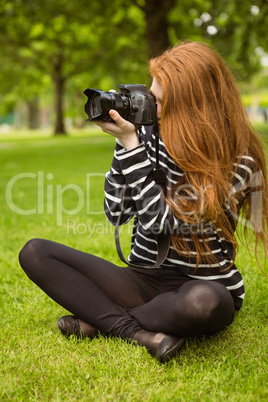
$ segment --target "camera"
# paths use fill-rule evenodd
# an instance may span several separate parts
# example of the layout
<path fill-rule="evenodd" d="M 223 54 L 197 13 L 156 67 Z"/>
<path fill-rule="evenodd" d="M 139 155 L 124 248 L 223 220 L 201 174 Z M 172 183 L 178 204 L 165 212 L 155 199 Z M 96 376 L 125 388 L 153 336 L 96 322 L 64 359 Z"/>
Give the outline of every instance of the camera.
<path fill-rule="evenodd" d="M 101 90 L 88 88 L 83 92 L 88 98 L 87 102 L 85 105 L 85 111 L 88 116 L 87 121 L 102 121 L 113 122 L 109 115 L 109 111 L 112 109 L 117 111 L 122 117 L 135 125 L 151 125 L 156 123 L 156 101 L 154 96 L 151 91 L 147 90 L 146 85 L 123 85 L 119 85 L 119 92 L 105 92 Z"/>

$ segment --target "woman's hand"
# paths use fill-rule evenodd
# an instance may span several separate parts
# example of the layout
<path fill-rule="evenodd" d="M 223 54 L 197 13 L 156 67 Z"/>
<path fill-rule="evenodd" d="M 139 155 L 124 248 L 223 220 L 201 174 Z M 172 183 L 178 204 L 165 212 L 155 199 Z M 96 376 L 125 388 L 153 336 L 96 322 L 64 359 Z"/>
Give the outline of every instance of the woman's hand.
<path fill-rule="evenodd" d="M 137 134 L 136 128 L 133 124 L 122 118 L 116 110 L 110 110 L 109 113 L 110 117 L 115 121 L 113 122 L 95 122 L 102 130 L 102 131 L 107 133 L 119 139 L 124 145 L 127 150 L 137 147 L 140 143 Z"/>

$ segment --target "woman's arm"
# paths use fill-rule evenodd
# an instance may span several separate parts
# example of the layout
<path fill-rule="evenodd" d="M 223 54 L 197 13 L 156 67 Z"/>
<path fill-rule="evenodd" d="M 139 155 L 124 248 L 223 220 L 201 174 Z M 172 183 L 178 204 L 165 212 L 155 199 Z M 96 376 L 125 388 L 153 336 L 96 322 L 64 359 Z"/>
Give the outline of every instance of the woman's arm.
<path fill-rule="evenodd" d="M 118 154 L 125 150 L 124 145 L 117 141 L 113 159 L 110 171 L 106 173 L 105 184 L 105 195 L 104 208 L 107 219 L 114 225 L 116 225 L 117 219 L 121 212 L 122 208 L 122 201 L 123 197 L 126 187 L 126 180 L 121 170 L 120 164 L 118 160 Z M 128 207 L 124 212 L 121 218 L 121 224 L 127 223 L 135 213 L 135 204 L 133 200 L 129 198 Z"/>
<path fill-rule="evenodd" d="M 162 188 L 153 180 L 152 173 L 154 168 L 147 154 L 144 144 L 140 142 L 136 132 L 137 142 L 135 142 L 132 129 L 134 126 L 129 122 L 125 125 L 125 120 L 120 117 L 119 124 L 111 123 L 98 123 L 102 130 L 114 136 L 117 136 L 124 146 L 117 144 L 111 170 L 106 176 L 105 187 L 105 209 L 108 219 L 115 225 L 121 209 L 123 191 L 127 182 L 131 192 L 131 198 L 129 208 L 125 211 L 122 222 L 123 223 L 127 222 L 134 214 L 139 216 L 139 221 L 145 230 L 151 230 L 155 233 L 161 232 L 166 226 L 168 231 L 172 231 L 177 225 L 177 221 L 171 210 L 165 201 Z M 128 133 L 125 139 L 123 131 L 125 126 Z M 126 144 L 137 145 L 134 147 L 129 146 L 130 149 L 126 149 Z"/>

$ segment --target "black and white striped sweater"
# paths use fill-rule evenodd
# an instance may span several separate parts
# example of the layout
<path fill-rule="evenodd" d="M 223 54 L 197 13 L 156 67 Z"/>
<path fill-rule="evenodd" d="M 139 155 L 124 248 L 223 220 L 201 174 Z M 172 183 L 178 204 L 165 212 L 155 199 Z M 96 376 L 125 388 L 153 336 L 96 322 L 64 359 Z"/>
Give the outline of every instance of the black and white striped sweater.
<path fill-rule="evenodd" d="M 123 215 L 122 223 L 127 223 L 133 216 L 135 217 L 131 244 L 131 253 L 128 258 L 129 262 L 142 265 L 153 265 L 156 260 L 157 250 L 156 233 L 165 230 L 172 231 L 178 229 L 187 241 L 192 242 L 188 230 L 196 230 L 177 219 L 165 201 L 160 187 L 156 184 L 151 175 L 156 165 L 156 159 L 155 138 L 151 127 L 142 127 L 139 133 L 141 145 L 131 150 L 126 150 L 121 143 L 117 140 L 114 156 L 111 169 L 106 175 L 105 186 L 105 214 L 114 226 L 121 211 L 122 197 L 126 182 L 131 188 L 131 199 L 126 210 Z M 218 263 L 207 264 L 201 262 L 196 271 L 196 251 L 192 246 L 191 257 L 179 255 L 171 244 L 168 255 L 161 267 L 176 268 L 191 278 L 215 281 L 224 285 L 233 295 L 236 309 L 240 309 L 244 298 L 244 285 L 241 275 L 233 263 L 233 251 L 231 245 L 221 237 L 220 230 L 208 223 L 204 226 L 207 233 L 206 240 L 212 253 L 216 256 Z M 159 157 L 160 167 L 165 171 L 167 178 L 167 189 L 171 188 L 184 173 L 174 162 L 166 151 L 164 144 L 160 138 L 159 151 Z M 241 160 L 229 190 L 233 193 L 239 192 L 240 195 L 250 181 L 252 170 L 249 166 L 253 164 L 252 158 L 245 156 Z M 234 224 L 235 220 L 230 213 L 230 221 Z M 231 268 L 225 269 L 231 264 Z"/>

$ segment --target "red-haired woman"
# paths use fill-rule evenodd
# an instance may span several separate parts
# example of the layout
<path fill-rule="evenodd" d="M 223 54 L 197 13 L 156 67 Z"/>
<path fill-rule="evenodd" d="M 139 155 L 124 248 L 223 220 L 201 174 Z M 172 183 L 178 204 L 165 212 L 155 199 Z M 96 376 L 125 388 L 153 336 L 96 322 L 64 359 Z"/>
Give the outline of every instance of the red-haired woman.
<path fill-rule="evenodd" d="M 150 72 L 153 79 L 151 89 L 157 101 L 157 113 L 161 136 L 159 147 L 159 162 L 166 175 L 166 191 L 156 184 L 152 175 L 156 162 L 156 140 L 151 127 L 137 129 L 112 109 L 109 114 L 115 123 L 105 122 L 98 123 L 102 130 L 116 137 L 116 147 L 111 169 L 107 174 L 105 184 L 105 211 L 110 222 L 115 224 L 121 211 L 122 195 L 127 183 L 130 189 L 130 202 L 122 217 L 122 223 L 127 222 L 131 217 L 135 217 L 129 266 L 124 268 L 92 255 L 47 240 L 35 239 L 28 242 L 20 253 L 20 262 L 27 275 L 54 300 L 74 315 L 59 318 L 58 325 L 63 334 L 91 338 L 100 333 L 134 340 L 148 349 L 150 353 L 163 363 L 174 357 L 182 345 L 185 337 L 216 333 L 231 324 L 236 310 L 241 308 L 244 296 L 243 280 L 235 264 L 236 244 L 235 231 L 239 215 L 243 216 L 245 229 L 251 226 L 256 235 L 256 245 L 261 241 L 267 246 L 268 204 L 267 176 L 264 153 L 257 135 L 250 126 L 232 75 L 220 57 L 206 45 L 196 42 L 187 42 L 169 49 L 161 56 L 150 61 Z M 156 233 L 171 233 L 171 240 L 167 256 L 160 267 L 153 268 L 157 255 Z"/>

